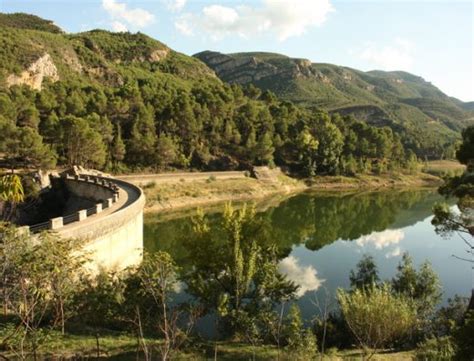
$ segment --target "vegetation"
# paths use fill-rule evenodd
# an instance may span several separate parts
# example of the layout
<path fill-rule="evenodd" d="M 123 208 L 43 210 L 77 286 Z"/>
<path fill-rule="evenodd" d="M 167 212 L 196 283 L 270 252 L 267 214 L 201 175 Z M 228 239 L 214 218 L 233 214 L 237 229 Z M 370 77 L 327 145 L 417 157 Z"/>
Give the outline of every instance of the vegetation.
<path fill-rule="evenodd" d="M 447 96 L 430 83 L 417 76 L 400 71 L 390 72 L 376 71 L 364 72 L 330 64 L 312 63 L 308 60 L 290 58 L 280 54 L 253 52 L 249 53 L 227 54 L 207 51 L 194 55 L 215 69 L 222 80 L 232 83 L 255 86 L 264 91 L 272 91 L 280 98 L 310 109 L 317 107 L 345 115 L 350 115 L 378 126 L 388 126 L 400 135 L 404 146 L 412 150 L 421 158 L 437 159 L 454 157 L 453 141 L 459 138 L 458 132 L 472 122 L 472 113 L 464 107 L 464 103 Z M 225 62 L 227 67 L 220 67 Z"/>
<path fill-rule="evenodd" d="M 394 295 L 386 284 L 380 288 L 373 285 L 363 289 L 357 289 L 352 292 L 348 293 L 342 290 L 338 291 L 338 300 L 341 306 L 341 311 L 350 329 L 357 341 L 367 354 L 369 359 L 376 353 L 378 349 L 385 347 L 407 335 L 415 326 L 417 321 L 416 310 L 411 306 L 409 298 L 399 295 Z"/>
<path fill-rule="evenodd" d="M 228 203 L 221 218 L 200 213 L 178 231 L 161 232 L 164 245 L 181 236 L 183 241 L 173 254 L 162 251 L 146 253 L 141 266 L 118 273 L 86 274 L 88 259 L 79 241 L 59 239 L 53 233 L 43 233 L 31 239 L 7 223 L 0 226 L 0 292 L 3 308 L 0 324 L 0 355 L 6 358 L 37 359 L 55 355 L 53 349 L 77 350 L 84 341 L 88 356 L 103 357 L 112 344 L 136 358 L 168 360 L 188 354 L 238 359 L 243 358 L 312 359 L 330 354 L 331 347 L 360 347 L 368 359 L 381 349 L 417 348 L 417 358 L 468 358 L 472 353 L 473 315 L 465 312 L 467 303 L 458 298 L 436 311 L 441 296 L 439 279 L 427 261 L 416 268 L 408 254 L 404 255 L 393 280 L 381 282 L 374 259 L 367 254 L 350 274 L 351 289 L 337 291 L 339 310 L 306 324 L 295 301 L 299 287 L 279 271 L 278 264 L 294 245 L 304 243 L 313 251 L 339 238 L 351 240 L 396 223 L 407 224 L 402 212 L 417 212 L 412 206 L 426 197 L 422 191 L 408 194 L 396 191 L 389 194 L 362 194 L 349 199 L 342 193 L 336 201 L 291 199 L 285 212 L 275 209 L 262 216 L 246 204 L 237 209 Z M 178 53 L 142 34 L 112 33 L 98 30 L 77 34 L 64 34 L 52 23 L 25 14 L 0 15 L 0 151 L 3 165 L 11 169 L 76 164 L 119 172 L 146 169 L 247 169 L 254 165 L 278 165 L 301 176 L 329 175 L 336 176 L 379 175 L 391 172 L 415 173 L 418 169 L 418 158 L 446 158 L 454 152 L 455 133 L 465 125 L 465 111 L 420 79 L 405 73 L 358 72 L 329 65 L 297 65 L 312 73 L 298 83 L 296 105 L 267 90 L 222 83 L 202 62 Z M 447 181 L 441 193 L 459 198 L 459 215 L 445 205 L 437 206 L 433 222 L 441 234 L 456 232 L 472 236 L 472 184 L 474 127 L 467 127 L 462 134 L 462 143 L 456 155 L 467 171 Z M 47 52 L 58 71 L 59 82 L 46 78 L 39 89 L 9 84 L 9 80 Z M 7 203 L 7 220 L 26 193 L 16 172 L 0 177 L 0 200 Z M 160 189 L 151 183 L 147 188 L 152 203 L 164 202 L 175 195 L 176 188 Z M 295 60 L 272 54 L 257 54 L 259 59 L 290 71 Z M 203 318 L 212 334 L 205 340 L 195 330 L 196 323 Z M 201 192 L 221 192 L 210 176 Z M 195 189 L 180 187 L 187 197 L 200 196 Z M 176 297 L 179 289 L 185 287 L 188 298 Z M 233 183 L 240 193 L 249 184 Z M 275 242 L 276 231 L 283 239 L 280 245 Z M 288 95 L 284 89 L 273 89 L 281 96 Z M 276 188 L 289 181 L 283 176 Z"/>
<path fill-rule="evenodd" d="M 316 358 L 322 343 L 327 344 L 323 354 L 349 355 L 345 352 L 330 351 L 334 340 L 347 340 L 346 348 L 357 342 L 365 355 L 370 357 L 382 348 L 403 346 L 414 347 L 419 342 L 418 355 L 430 355 L 434 348 L 439 355 L 451 352 L 469 352 L 470 331 L 460 319 L 467 303 L 457 298 L 437 313 L 431 312 L 439 291 L 436 287 L 426 287 L 439 281 L 426 264 L 416 271 L 406 255 L 400 265 L 399 273 L 390 284 L 380 283 L 376 266 L 370 257 L 365 256 L 351 274 L 351 279 L 367 280 L 366 286 L 357 281 L 352 289 L 338 292 L 341 314 L 330 314 L 324 335 L 318 332 L 318 321 L 310 328 L 303 322 L 299 308 L 292 303 L 297 287 L 278 271 L 276 265 L 281 256 L 264 219 L 255 216 L 254 209 L 245 207 L 235 211 L 229 204 L 220 224 L 210 223 L 202 214 L 193 219 L 193 232 L 188 234 L 187 249 L 196 256 L 180 268 L 168 253 L 161 251 L 145 255 L 144 262 L 136 269 L 120 274 L 100 274 L 93 283 L 82 271 L 87 258 L 77 251 L 81 245 L 74 241 L 58 240 L 53 234 L 41 234 L 41 242 L 32 242 L 11 227 L 3 227 L 0 257 L 2 268 L 1 281 L 4 315 L 0 322 L 0 351 L 7 357 L 15 355 L 22 359 L 64 354 L 73 350 L 82 355 L 104 355 L 105 351 L 152 359 L 158 355 L 163 361 L 189 355 L 236 359 L 248 357 L 307 360 Z M 214 339 L 201 340 L 194 330 L 197 321 L 204 316 L 215 326 Z M 193 299 L 176 298 L 176 291 L 184 286 Z M 451 347 L 450 339 L 461 340 Z M 430 327 L 418 327 L 425 324 L 428 318 Z M 361 351 L 353 350 L 351 355 L 356 355 Z"/>
<path fill-rule="evenodd" d="M 142 34 L 115 33 L 99 30 L 69 35 L 50 30 L 47 22 L 18 14 L 3 15 L 0 24 L 2 43 L 0 78 L 0 103 L 3 110 L 0 120 L 0 149 L 6 166 L 11 168 L 26 167 L 48 167 L 74 164 L 115 171 L 174 168 L 211 170 L 246 169 L 253 165 L 278 165 L 295 173 L 307 176 L 318 174 L 342 174 L 349 175 L 404 170 L 411 173 L 416 168 L 417 156 L 444 157 L 430 145 L 410 138 L 407 132 L 386 124 L 370 125 L 361 118 L 296 106 L 290 102 L 279 100 L 273 93 L 255 88 L 224 84 L 199 60 L 173 51 L 163 44 Z M 21 72 L 46 53 L 50 56 L 59 78 L 57 82 L 45 79 L 39 91 L 23 85 L 9 86 L 8 76 Z"/>
<path fill-rule="evenodd" d="M 455 197 L 458 199 L 457 204 L 459 212 L 455 212 L 444 203 L 435 205 L 434 210 L 435 215 L 432 222 L 435 227 L 437 232 L 445 236 L 455 233 L 458 234 L 467 247 L 468 258 L 455 256 L 462 261 L 466 261 L 470 263 L 474 263 L 473 257 L 474 247 L 474 227 L 472 213 L 474 205 L 474 126 L 470 126 L 463 131 L 462 136 L 463 140 L 456 154 L 458 160 L 467 167 L 465 171 L 462 175 L 447 178 L 444 185 L 439 188 L 439 192 L 447 197 Z M 474 289 L 469 307 L 469 312 L 457 322 L 457 327 L 454 332 L 454 340 L 458 347 L 456 355 L 456 359 L 467 360 L 474 354 L 472 339 L 473 324 L 472 319 L 474 303 Z"/>

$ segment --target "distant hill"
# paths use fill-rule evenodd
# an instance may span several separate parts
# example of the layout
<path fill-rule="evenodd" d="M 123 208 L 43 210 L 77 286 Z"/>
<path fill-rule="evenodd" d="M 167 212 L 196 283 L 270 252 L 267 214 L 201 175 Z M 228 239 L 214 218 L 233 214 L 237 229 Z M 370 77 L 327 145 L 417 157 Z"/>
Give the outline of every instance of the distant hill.
<path fill-rule="evenodd" d="M 162 43 L 143 34 L 113 33 L 102 30 L 96 30 L 75 34 L 66 34 L 51 22 L 31 15 L 23 14 L 0 14 L 0 86 L 10 86 L 14 75 L 24 77 L 22 81 L 28 83 L 28 74 L 21 74 L 31 66 L 41 69 L 54 67 L 57 72 L 57 80 L 71 80 L 100 83 L 113 86 L 121 84 L 129 77 L 173 78 L 184 85 L 183 81 L 206 78 L 218 81 L 213 71 L 199 60 L 174 51 Z M 35 64 L 40 59 L 47 64 Z"/>
<path fill-rule="evenodd" d="M 459 105 L 466 110 L 470 111 L 474 111 L 474 101 L 470 102 L 463 102 Z"/>
<path fill-rule="evenodd" d="M 206 51 L 193 55 L 211 67 L 223 81 L 241 84 L 252 84 L 264 90 L 270 90 L 280 97 L 310 108 L 319 107 L 343 114 L 350 114 L 376 125 L 389 125 L 395 129 L 402 127 L 414 133 L 419 132 L 425 136 L 441 136 L 447 139 L 454 137 L 461 129 L 474 122 L 474 116 L 471 112 L 473 105 L 449 97 L 421 77 L 400 71 L 387 72 L 381 71 L 364 72 L 346 67 L 320 63 L 313 63 L 306 59 L 297 59 L 279 54 L 258 52 L 227 54 L 209 51 Z"/>
<path fill-rule="evenodd" d="M 314 64 L 305 59 L 293 59 L 283 55 L 268 53 L 246 53 L 226 55 L 206 51 L 193 57 L 175 51 L 161 42 L 141 33 L 115 32 L 96 30 L 73 34 L 65 33 L 50 21 L 26 14 L 0 14 L 0 151 L 10 164 L 25 165 L 79 164 L 104 169 L 171 167 L 183 169 L 248 169 L 253 165 L 278 165 L 300 174 L 328 174 L 379 171 L 412 166 L 415 156 L 433 159 L 452 157 L 462 128 L 471 121 L 472 114 L 461 101 L 448 97 L 423 79 L 404 72 L 364 72 L 328 64 Z M 250 86 L 236 86 L 228 83 L 251 84 L 273 91 L 277 96 Z"/>
<path fill-rule="evenodd" d="M 43 19 L 34 15 L 20 13 L 6 14 L 0 13 L 0 26 L 6 26 L 21 29 L 39 30 L 54 33 L 63 33 L 62 29 L 55 25 L 52 21 Z"/>

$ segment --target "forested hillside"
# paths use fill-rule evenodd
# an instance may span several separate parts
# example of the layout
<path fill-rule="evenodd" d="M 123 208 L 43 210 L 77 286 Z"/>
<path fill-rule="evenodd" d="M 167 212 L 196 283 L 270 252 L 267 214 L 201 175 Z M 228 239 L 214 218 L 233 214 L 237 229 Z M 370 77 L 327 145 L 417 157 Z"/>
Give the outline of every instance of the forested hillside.
<path fill-rule="evenodd" d="M 222 81 L 200 60 L 175 52 L 167 46 L 143 34 L 117 33 L 97 30 L 76 34 L 66 34 L 49 21 L 22 14 L 1 14 L 0 20 L 0 151 L 4 165 L 11 167 L 69 165 L 75 164 L 116 171 L 174 168 L 187 169 L 247 169 L 252 165 L 276 164 L 301 174 L 350 174 L 412 167 L 416 159 L 415 155 L 437 157 L 449 155 L 462 123 L 457 123 L 450 129 L 438 122 L 429 141 L 424 142 L 424 128 L 413 128 L 411 133 L 403 123 L 396 127 L 389 116 L 384 124 L 370 125 L 364 119 L 314 108 L 297 106 L 287 100 L 281 100 L 273 93 L 250 86 L 230 85 Z M 408 101 L 404 108 L 408 114 L 415 109 Z M 429 103 L 422 105 L 434 112 L 444 112 L 433 108 Z M 386 112 L 381 103 L 379 111 Z"/>
<path fill-rule="evenodd" d="M 228 54 L 207 51 L 194 55 L 211 67 L 223 81 L 239 84 L 252 84 L 264 90 L 271 90 L 282 99 L 292 101 L 307 108 L 320 107 L 332 113 L 351 114 L 360 119 L 377 126 L 388 126 L 403 136 L 406 144 L 416 151 L 419 156 L 436 157 L 443 156 L 443 151 L 454 139 L 459 137 L 459 131 L 474 121 L 471 105 L 447 96 L 434 86 L 420 77 L 401 71 L 388 72 L 378 71 L 364 72 L 345 67 L 320 63 L 314 63 L 305 59 L 294 59 L 283 55 L 270 53 L 248 53 Z"/>

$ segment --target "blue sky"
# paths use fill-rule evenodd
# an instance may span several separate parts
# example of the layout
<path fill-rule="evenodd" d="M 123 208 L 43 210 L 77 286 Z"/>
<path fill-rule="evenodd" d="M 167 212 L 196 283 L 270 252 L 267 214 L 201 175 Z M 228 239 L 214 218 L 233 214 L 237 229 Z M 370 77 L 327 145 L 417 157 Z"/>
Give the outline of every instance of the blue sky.
<path fill-rule="evenodd" d="M 101 28 L 117 31 L 141 31 L 165 43 L 174 49 L 190 55 L 203 50 L 212 50 L 224 52 L 267 51 L 282 53 L 294 57 L 308 58 L 314 62 L 327 62 L 365 70 L 379 69 L 386 70 L 404 70 L 422 76 L 448 94 L 465 101 L 474 101 L 474 6 L 471 0 L 458 1 L 440 0 L 436 1 L 382 0 L 363 1 L 355 0 L 229 0 L 223 1 L 199 0 L 0 0 L 0 12 L 26 12 L 50 19 L 70 33 Z"/>

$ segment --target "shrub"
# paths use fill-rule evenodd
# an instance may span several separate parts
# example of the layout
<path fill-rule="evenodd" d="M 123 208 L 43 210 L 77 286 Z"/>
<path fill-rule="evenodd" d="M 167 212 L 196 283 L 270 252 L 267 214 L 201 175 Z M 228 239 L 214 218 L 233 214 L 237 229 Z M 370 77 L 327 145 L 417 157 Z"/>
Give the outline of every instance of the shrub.
<path fill-rule="evenodd" d="M 430 361 L 439 361 L 450 360 L 454 358 L 455 352 L 455 346 L 452 341 L 451 337 L 441 337 L 437 338 L 431 338 L 424 341 L 418 345 L 415 355 L 417 360 Z"/>
<path fill-rule="evenodd" d="M 456 360 L 461 360 L 472 361 L 472 357 L 474 354 L 474 344 L 473 340 L 474 330 L 474 311 L 470 310 L 466 315 L 463 325 L 458 328 L 454 333 L 454 340 L 457 346 Z"/>
<path fill-rule="evenodd" d="M 389 285 L 385 284 L 380 287 L 374 285 L 363 289 L 357 289 L 351 292 L 339 289 L 337 293 L 337 297 L 345 320 L 358 342 L 367 354 L 373 355 L 376 351 L 400 339 L 413 329 L 417 322 L 416 308 L 411 300 L 404 296 L 399 294 L 393 294 Z M 373 350 L 368 353 L 368 349 Z"/>

